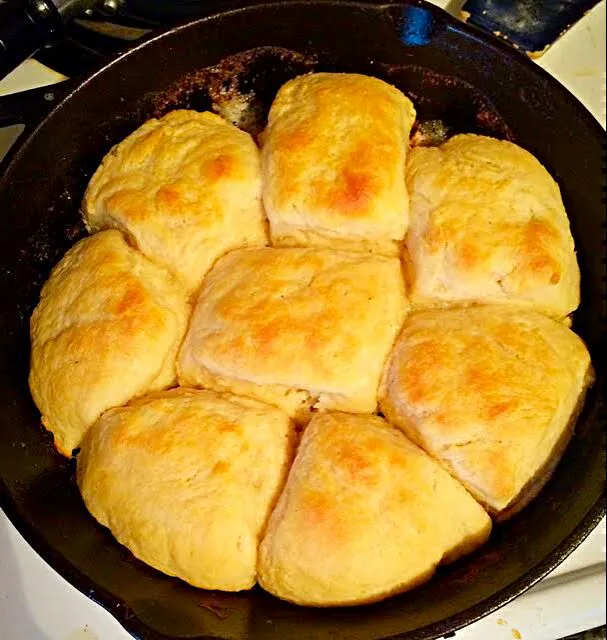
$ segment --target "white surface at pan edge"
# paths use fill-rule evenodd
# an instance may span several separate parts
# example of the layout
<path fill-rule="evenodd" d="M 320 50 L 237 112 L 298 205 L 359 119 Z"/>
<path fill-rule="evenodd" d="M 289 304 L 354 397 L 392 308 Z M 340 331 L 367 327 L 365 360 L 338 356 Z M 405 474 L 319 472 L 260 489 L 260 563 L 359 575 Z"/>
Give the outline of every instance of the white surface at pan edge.
<path fill-rule="evenodd" d="M 131 638 L 109 614 L 65 581 L 34 552 L 0 510 L 0 639 L 5 640 L 127 640 Z M 523 640 L 552 640 L 604 624 L 606 615 L 605 596 L 605 520 L 599 526 L 579 548 L 547 578 L 528 592 L 497 612 L 456 633 L 455 640 L 511 640 L 520 634 Z M 605 128 L 605 4 L 604 0 L 559 40 L 538 62 L 579 98 Z M 58 82 L 62 77 L 33 61 L 29 61 L 0 83 L 0 95 Z M 0 128 L 0 158 L 19 132 L 16 127 Z M 433 3 L 455 12 L 462 3 L 440 0 Z"/>
<path fill-rule="evenodd" d="M 131 637 L 112 616 L 65 581 L 32 550 L 10 523 L 4 514 L 0 512 L 0 637 L 4 640 L 127 640 Z M 604 520 L 579 549 L 575 552 L 547 578 L 532 589 L 498 611 L 457 632 L 455 640 L 514 640 L 518 632 L 523 640 L 555 640 L 574 633 L 599 626 L 605 622 L 605 524 Z"/>

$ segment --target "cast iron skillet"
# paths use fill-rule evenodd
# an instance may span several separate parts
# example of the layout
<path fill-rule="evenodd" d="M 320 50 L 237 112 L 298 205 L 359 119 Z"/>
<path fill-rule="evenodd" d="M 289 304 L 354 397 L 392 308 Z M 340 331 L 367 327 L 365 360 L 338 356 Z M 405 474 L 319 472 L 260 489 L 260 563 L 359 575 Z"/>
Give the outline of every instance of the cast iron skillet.
<path fill-rule="evenodd" d="M 38 125 L 29 129 L 2 166 L 0 190 L 0 499 L 2 508 L 36 551 L 71 583 L 109 610 L 132 634 L 144 638 L 314 639 L 435 638 L 453 631 L 496 609 L 538 581 L 578 546 L 604 514 L 605 457 L 603 384 L 606 362 L 599 356 L 605 344 L 604 311 L 602 130 L 584 108 L 555 81 L 520 54 L 449 17 L 445 12 L 415 1 L 387 5 L 307 0 L 252 6 L 219 14 L 155 36 L 75 86 L 67 84 L 45 91 L 51 109 Z M 441 118 L 455 131 L 476 131 L 514 139 L 538 156 L 560 183 L 570 216 L 582 274 L 582 302 L 573 327 L 588 342 L 599 380 L 589 396 L 575 436 L 553 478 L 538 498 L 513 520 L 496 528 L 490 542 L 478 553 L 440 571 L 428 585 L 378 604 L 352 609 L 322 610 L 296 608 L 257 590 L 231 595 L 197 591 L 138 562 L 87 514 L 73 480 L 73 465 L 54 452 L 50 436 L 43 431 L 28 391 L 28 319 L 49 269 L 83 231 L 77 209 L 89 177 L 109 148 L 147 118 L 177 106 L 210 107 L 208 87 L 255 91 L 262 111 L 285 79 L 312 68 L 372 73 L 392 81 L 416 99 L 421 119 Z M 260 47 L 276 47 L 237 57 L 217 71 L 186 76 L 229 56 Z M 40 117 L 34 108 L 21 119 Z M 12 104 L 35 105 L 15 98 Z"/>

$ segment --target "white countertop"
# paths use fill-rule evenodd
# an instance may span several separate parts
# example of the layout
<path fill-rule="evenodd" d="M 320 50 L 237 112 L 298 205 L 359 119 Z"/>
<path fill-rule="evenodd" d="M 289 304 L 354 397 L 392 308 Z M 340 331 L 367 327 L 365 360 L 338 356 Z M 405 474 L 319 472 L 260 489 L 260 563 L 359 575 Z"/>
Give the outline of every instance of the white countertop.
<path fill-rule="evenodd" d="M 127 640 L 131 638 L 111 616 L 65 581 L 32 550 L 0 510 L 0 640 Z M 512 640 L 520 635 L 524 640 L 552 640 L 605 623 L 605 524 L 604 520 L 584 544 L 544 581 L 504 608 L 456 634 L 457 640 Z M 538 64 L 550 72 L 585 104 L 605 128 L 605 1 L 602 1 L 539 59 Z M 0 95 L 59 81 L 61 77 L 32 60 L 25 63 L 6 79 L 0 82 Z M 13 127 L 0 129 L 0 157 L 19 131 Z M 438 0 L 436 4 L 456 13 L 462 2 Z"/>

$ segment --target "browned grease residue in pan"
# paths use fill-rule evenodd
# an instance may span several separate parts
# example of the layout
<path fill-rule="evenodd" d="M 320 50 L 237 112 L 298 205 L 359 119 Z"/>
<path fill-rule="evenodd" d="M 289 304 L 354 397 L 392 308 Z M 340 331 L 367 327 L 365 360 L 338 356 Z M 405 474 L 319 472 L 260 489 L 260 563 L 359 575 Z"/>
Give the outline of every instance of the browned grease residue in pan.
<path fill-rule="evenodd" d="M 513 141 L 514 134 L 495 108 L 488 97 L 471 84 L 455 76 L 438 73 L 428 68 L 413 64 L 403 65 L 379 64 L 375 65 L 376 75 L 396 86 L 411 99 L 417 109 L 418 119 L 412 133 L 412 144 L 434 145 L 440 144 L 453 135 L 460 133 L 475 133 Z"/>
<path fill-rule="evenodd" d="M 252 135 L 257 136 L 265 127 L 267 116 L 271 103 L 279 88 L 291 78 L 313 71 L 318 63 L 316 56 L 276 47 L 261 47 L 226 57 L 216 65 L 195 71 L 185 76 L 177 83 L 168 89 L 157 102 L 153 116 L 159 117 L 168 111 L 177 108 L 190 108 L 198 110 L 210 109 Z"/>
<path fill-rule="evenodd" d="M 353 71 L 335 66 L 329 57 L 322 54 L 316 55 L 275 47 L 261 47 L 227 57 L 216 65 L 195 71 L 185 76 L 161 94 L 153 96 L 152 117 L 160 117 L 170 110 L 178 108 L 189 108 L 199 110 L 212 110 L 242 129 L 257 137 L 265 126 L 270 106 L 280 86 L 290 79 L 299 75 L 316 71 Z M 437 73 L 427 68 L 412 64 L 398 65 L 369 61 L 365 68 L 356 68 L 357 72 L 374 75 L 396 86 L 414 102 L 418 113 L 418 120 L 413 132 L 413 143 L 439 144 L 453 134 L 466 132 L 484 134 L 512 141 L 514 135 L 487 97 L 478 89 L 459 78 Z"/>

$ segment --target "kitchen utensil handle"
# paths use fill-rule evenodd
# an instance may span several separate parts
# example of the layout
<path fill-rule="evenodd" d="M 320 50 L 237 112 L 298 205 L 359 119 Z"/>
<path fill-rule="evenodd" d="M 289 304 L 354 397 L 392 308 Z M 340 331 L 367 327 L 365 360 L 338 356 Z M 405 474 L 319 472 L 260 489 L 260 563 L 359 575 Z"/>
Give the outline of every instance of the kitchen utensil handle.
<path fill-rule="evenodd" d="M 29 0 L 25 2 L 17 2 L 13 0 L 0 2 L 0 79 L 6 75 L 41 47 L 48 43 L 60 28 L 61 22 L 58 10 L 52 2 L 43 0 Z"/>

